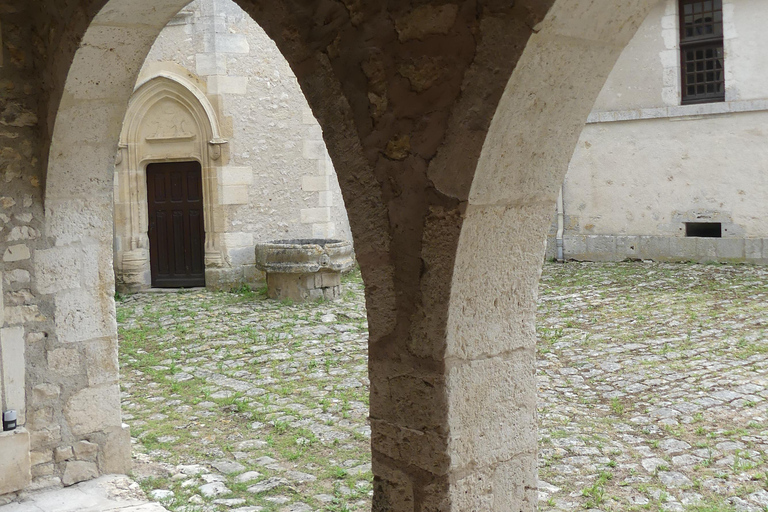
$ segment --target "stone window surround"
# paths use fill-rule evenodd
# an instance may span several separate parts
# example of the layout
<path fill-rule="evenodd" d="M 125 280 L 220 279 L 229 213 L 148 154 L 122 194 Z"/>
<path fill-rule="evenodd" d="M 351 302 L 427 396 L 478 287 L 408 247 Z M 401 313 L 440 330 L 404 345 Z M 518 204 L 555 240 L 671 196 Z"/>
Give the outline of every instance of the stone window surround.
<path fill-rule="evenodd" d="M 733 74 L 732 63 L 726 58 L 724 63 L 725 81 L 725 101 L 706 103 L 682 105 L 679 18 L 679 0 L 666 0 L 665 10 L 661 20 L 662 36 L 664 42 L 665 50 L 660 54 L 663 86 L 661 94 L 665 106 L 609 111 L 592 111 L 588 117 L 586 124 L 671 118 L 698 118 L 702 116 L 721 115 L 735 113 L 764 111 L 768 110 L 768 100 L 757 99 L 741 100 L 737 98 L 733 86 Z M 734 3 L 730 0 L 723 0 L 723 40 L 726 57 L 731 49 L 731 44 L 737 36 L 734 26 Z"/>
<path fill-rule="evenodd" d="M 222 138 L 217 116 L 212 105 L 193 83 L 171 71 L 161 71 L 139 82 L 136 86 L 127 111 L 120 138 L 116 160 L 116 180 L 122 174 L 130 183 L 130 215 L 122 229 L 116 225 L 114 234 L 122 236 L 125 244 L 120 259 L 116 253 L 115 269 L 127 279 L 131 273 L 141 288 L 149 288 L 148 274 L 149 266 L 146 183 L 146 165 L 155 162 L 182 161 L 198 161 L 202 167 L 205 241 L 205 267 L 222 267 L 224 262 L 222 242 L 216 232 L 215 213 L 220 202 L 215 178 L 223 165 L 221 146 L 227 142 Z M 182 155 L 169 159 L 157 159 L 146 155 L 138 138 L 143 116 L 160 100 L 171 97 L 186 108 L 195 120 L 198 146 L 194 154 Z"/>

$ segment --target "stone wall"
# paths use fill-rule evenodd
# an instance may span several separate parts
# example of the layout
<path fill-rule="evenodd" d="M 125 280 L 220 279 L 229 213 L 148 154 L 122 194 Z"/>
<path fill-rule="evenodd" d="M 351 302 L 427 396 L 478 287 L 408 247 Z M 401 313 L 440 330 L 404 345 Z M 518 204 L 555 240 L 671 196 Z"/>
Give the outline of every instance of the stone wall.
<path fill-rule="evenodd" d="M 197 0 L 180 11 L 160 34 L 148 56 L 138 80 L 142 83 L 164 72 L 176 73 L 189 79 L 211 103 L 221 125 L 222 157 L 214 165 L 215 193 L 208 194 L 206 216 L 216 220 L 208 223 L 207 239 L 215 248 L 207 247 L 206 283 L 210 287 L 227 289 L 241 282 L 253 283 L 264 278 L 254 266 L 254 244 L 259 241 L 298 238 L 339 238 L 351 241 L 351 234 L 342 196 L 320 129 L 286 60 L 269 37 L 243 10 L 230 0 Z M 116 264 L 121 289 L 135 290 L 149 287 L 145 261 L 142 267 L 140 285 L 131 284 L 135 277 L 122 278 L 122 259 L 130 238 L 120 224 L 127 215 L 117 217 Z M 135 194 L 116 190 L 116 196 L 128 210 L 128 202 Z M 148 247 L 145 221 L 138 234 L 140 249 Z M 135 172 L 141 175 L 151 156 L 137 163 Z M 138 209 L 146 209 L 146 202 L 139 200 Z M 143 180 L 137 178 L 138 188 L 145 187 Z M 187 154 L 181 148 L 176 160 Z M 209 255 L 215 250 L 218 254 L 214 261 Z M 126 146 L 139 143 L 125 140 Z M 136 265 L 132 256 L 129 265 Z"/>
<path fill-rule="evenodd" d="M 768 5 L 744 0 L 723 1 L 726 102 L 681 105 L 677 0 L 663 0 L 653 10 L 617 62 L 597 100 L 572 157 L 563 187 L 565 258 L 589 260 L 655 259 L 675 261 L 737 261 L 763 264 L 768 263 L 768 173 L 768 95 L 763 85 L 768 77 L 768 58 L 762 50 L 768 43 L 768 35 L 756 21 L 768 15 Z M 721 223 L 722 239 L 686 237 L 686 222 Z M 550 230 L 548 256 L 555 257 L 555 227 Z"/>
<path fill-rule="evenodd" d="M 401 512 L 485 510 L 530 512 L 536 508 L 535 299 L 549 214 L 583 123 L 610 69 L 654 1 L 650 0 L 540 0 L 419 3 L 340 2 L 320 0 L 239 0 L 285 54 L 321 127 L 344 194 L 367 295 L 374 510 Z M 158 34 L 184 5 L 184 0 L 30 0 L 2 5 L 4 57 L 21 61 L 2 74 L 14 83 L 0 90 L 3 105 L 30 114 L 6 116 L 4 151 L 30 149 L 4 166 L 3 196 L 16 202 L 6 210 L 30 213 L 39 237 L 18 243 L 2 231 L 4 328 L 23 326 L 26 408 L 25 428 L 30 432 L 33 486 L 68 483 L 100 473 L 128 470 L 130 442 L 120 423 L 113 274 L 113 171 L 122 121 L 140 69 Z M 20 319 L 12 314 L 15 291 L 29 288 Z M 3 338 L 18 346 L 18 330 Z"/>

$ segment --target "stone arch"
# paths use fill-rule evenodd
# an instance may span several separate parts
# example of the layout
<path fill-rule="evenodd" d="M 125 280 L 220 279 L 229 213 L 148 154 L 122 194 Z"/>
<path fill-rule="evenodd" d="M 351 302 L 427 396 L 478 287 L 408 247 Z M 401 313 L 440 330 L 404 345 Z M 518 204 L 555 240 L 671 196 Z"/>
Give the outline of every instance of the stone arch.
<path fill-rule="evenodd" d="M 129 103 L 119 141 L 115 165 L 115 215 L 118 220 L 115 224 L 115 270 L 120 288 L 124 291 L 135 291 L 148 288 L 150 284 L 149 273 L 150 269 L 147 212 L 146 166 L 150 163 L 193 160 L 200 163 L 202 170 L 206 273 L 215 272 L 223 263 L 221 248 L 222 240 L 216 230 L 216 213 L 219 200 L 217 172 L 225 163 L 222 147 L 226 142 L 222 137 L 216 112 L 204 94 L 189 80 L 171 71 L 161 71 L 138 83 Z M 171 127 L 167 123 L 179 119 L 186 124 L 170 133 L 158 133 Z"/>
<path fill-rule="evenodd" d="M 344 194 L 366 287 L 370 335 L 371 415 L 375 510 L 534 510 L 536 506 L 535 384 L 532 371 L 534 306 L 548 215 L 578 133 L 610 68 L 654 0 L 576 0 L 423 4 L 394 4 L 239 0 L 239 4 L 269 33 L 289 61 L 322 127 Z M 55 317 L 48 351 L 85 344 L 113 354 L 116 346 L 111 259 L 111 174 L 121 120 L 140 66 L 160 28 L 184 5 L 184 0 L 155 1 L 152 12 L 141 2 L 90 0 L 77 11 L 59 15 L 65 41 L 50 61 L 73 63 L 51 71 L 62 100 L 48 105 L 56 122 L 51 143 L 46 194 L 46 234 L 52 260 L 70 250 L 80 268 L 91 261 L 98 274 L 60 280 L 46 291 Z M 88 372 L 60 384 L 63 390 L 54 407 L 63 411 L 64 444 L 87 435 L 99 443 L 106 462 L 99 470 L 124 470 L 129 446 L 120 421 L 115 368 L 91 382 Z M 76 422 L 83 403 L 108 405 L 86 424 Z M 34 384 L 56 380 L 41 370 L 33 375 Z"/>

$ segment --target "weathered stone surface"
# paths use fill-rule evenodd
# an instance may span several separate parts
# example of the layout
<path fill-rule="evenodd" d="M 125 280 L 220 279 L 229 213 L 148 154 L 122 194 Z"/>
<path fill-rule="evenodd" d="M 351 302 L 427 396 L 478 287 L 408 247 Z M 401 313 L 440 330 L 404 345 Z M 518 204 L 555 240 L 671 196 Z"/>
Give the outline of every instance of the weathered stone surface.
<path fill-rule="evenodd" d="M 104 384 L 111 384 L 117 381 L 118 372 L 117 351 L 117 340 L 113 338 L 107 338 L 90 342 L 85 345 L 85 352 L 86 368 L 89 386 L 96 386 Z"/>
<path fill-rule="evenodd" d="M 11 246 L 7 247 L 3 255 L 3 262 L 8 263 L 19 261 L 26 260 L 30 258 L 30 253 L 29 249 L 26 245 L 22 244 L 18 244 Z"/>
<path fill-rule="evenodd" d="M 120 411 L 119 388 L 115 385 L 84 389 L 71 396 L 64 407 L 64 414 L 74 435 L 83 435 L 113 427 L 120 427 Z"/>
<path fill-rule="evenodd" d="M 95 478 L 98 476 L 98 471 L 95 463 L 81 461 L 71 461 L 66 463 L 64 474 L 62 478 L 62 483 L 66 486 L 72 485 L 76 483 Z"/>
<path fill-rule="evenodd" d="M 91 461 L 95 461 L 97 457 L 100 445 L 86 441 L 78 441 L 73 445 L 74 453 L 75 457 L 79 460 Z"/>
<path fill-rule="evenodd" d="M 31 482 L 30 437 L 28 432 L 22 428 L 19 428 L 14 431 L 8 432 L 0 432 L 0 452 L 2 455 L 2 464 L 0 464 L 0 495 L 6 494 L 24 489 Z"/>
<path fill-rule="evenodd" d="M 60 462 L 72 459 L 74 455 L 73 446 L 63 446 L 61 447 L 57 447 L 54 451 L 55 462 Z"/>
<path fill-rule="evenodd" d="M 60 348 L 52 350 L 47 353 L 48 365 L 49 370 L 55 374 L 63 376 L 71 376 L 81 374 L 80 356 L 79 351 L 74 348 Z"/>

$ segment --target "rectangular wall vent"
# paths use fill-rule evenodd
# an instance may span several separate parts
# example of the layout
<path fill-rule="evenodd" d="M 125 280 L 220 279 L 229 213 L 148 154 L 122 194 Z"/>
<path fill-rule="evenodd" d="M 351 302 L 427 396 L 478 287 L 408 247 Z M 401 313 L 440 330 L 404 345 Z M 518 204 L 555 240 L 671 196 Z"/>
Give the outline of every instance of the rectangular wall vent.
<path fill-rule="evenodd" d="M 722 224 L 719 222 L 685 222 L 686 232 L 686 237 L 695 237 L 718 238 L 722 238 Z"/>

